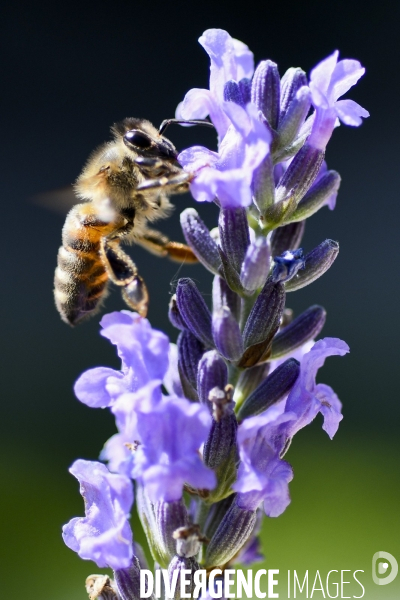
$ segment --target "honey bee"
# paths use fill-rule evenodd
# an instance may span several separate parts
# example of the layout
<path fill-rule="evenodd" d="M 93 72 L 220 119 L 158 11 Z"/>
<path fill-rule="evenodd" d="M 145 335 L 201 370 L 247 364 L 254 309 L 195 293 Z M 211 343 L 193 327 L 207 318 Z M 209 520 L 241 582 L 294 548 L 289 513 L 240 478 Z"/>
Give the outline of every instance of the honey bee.
<path fill-rule="evenodd" d="M 55 302 L 62 319 L 70 325 L 75 325 L 95 313 L 106 296 L 109 281 L 121 287 L 123 298 L 127 305 L 143 316 L 147 314 L 149 298 L 146 285 L 134 262 L 120 247 L 121 243 L 137 243 L 158 256 L 167 256 L 175 261 L 198 262 L 189 246 L 170 240 L 157 230 L 148 227 L 148 223 L 167 217 L 172 212 L 169 195 L 187 192 L 191 175 L 184 171 L 177 161 L 177 151 L 171 142 L 162 135 L 169 123 L 180 121 L 172 119 L 163 122 L 158 131 L 148 120 L 128 118 L 110 128 L 114 139 L 100 146 L 90 157 L 75 185 L 75 194 L 84 202 L 74 206 L 67 216 L 62 232 L 62 245 L 59 250 L 54 285 Z M 186 123 L 212 125 L 206 121 L 190 121 Z"/>

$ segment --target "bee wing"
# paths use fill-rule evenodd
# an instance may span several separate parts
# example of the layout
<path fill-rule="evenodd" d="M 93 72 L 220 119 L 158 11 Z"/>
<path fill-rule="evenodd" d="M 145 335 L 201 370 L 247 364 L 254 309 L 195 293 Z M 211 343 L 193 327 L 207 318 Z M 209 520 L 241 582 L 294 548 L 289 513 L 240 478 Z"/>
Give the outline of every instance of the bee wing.
<path fill-rule="evenodd" d="M 52 190 L 34 195 L 30 200 L 33 203 L 43 208 L 51 211 L 65 214 L 75 205 L 79 202 L 83 202 L 76 197 L 72 184 L 58 189 Z"/>

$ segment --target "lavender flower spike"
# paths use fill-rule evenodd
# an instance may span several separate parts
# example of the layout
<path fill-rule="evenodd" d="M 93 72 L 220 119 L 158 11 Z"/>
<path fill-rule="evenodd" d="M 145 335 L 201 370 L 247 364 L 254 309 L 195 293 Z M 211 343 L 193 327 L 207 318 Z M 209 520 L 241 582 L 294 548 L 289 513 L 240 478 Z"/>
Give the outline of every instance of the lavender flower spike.
<path fill-rule="evenodd" d="M 101 568 L 109 566 L 115 570 L 126 568 L 130 566 L 133 555 L 132 534 L 128 520 L 130 511 L 133 501 L 133 494 L 132 485 L 129 479 L 123 475 L 111 474 L 103 464 L 96 462 L 77 460 L 69 470 L 80 481 L 80 491 L 85 501 L 85 507 L 86 517 L 73 519 L 63 527 L 63 539 L 67 546 L 78 553 L 81 558 L 94 561 Z"/>
<path fill-rule="evenodd" d="M 316 376 L 318 369 L 322 367 L 325 361 L 326 357 L 336 355 L 342 356 L 349 352 L 349 346 L 343 341 L 337 338 L 324 338 L 315 343 L 311 350 L 303 356 L 301 363 L 300 374 L 288 397 L 285 410 L 296 415 L 296 420 L 292 422 L 290 428 L 290 438 L 300 429 L 309 424 L 320 411 L 324 418 L 323 428 L 332 440 L 342 419 L 341 408 L 341 403 L 332 388 L 324 384 L 316 384 Z"/>
<path fill-rule="evenodd" d="M 220 108 L 224 100 L 224 84 L 230 80 L 239 81 L 244 78 L 251 78 L 254 70 L 253 54 L 244 43 L 232 38 L 227 32 L 221 29 L 209 29 L 204 32 L 199 41 L 210 57 L 210 89 L 192 89 L 186 95 L 183 101 L 177 108 L 177 118 L 192 119 L 204 118 L 209 115 L 217 130 L 220 141 L 224 137 L 230 124 L 229 116 Z"/>
<path fill-rule="evenodd" d="M 358 61 L 347 59 L 338 62 L 339 51 L 335 51 L 334 53 L 321 62 L 311 71 L 310 80 L 311 100 L 316 112 L 312 130 L 308 142 L 312 147 L 324 150 L 332 134 L 337 118 L 345 124 L 357 127 L 362 123 L 362 119 L 369 116 L 369 112 L 352 100 L 337 100 L 354 85 L 365 72 L 365 70 Z"/>

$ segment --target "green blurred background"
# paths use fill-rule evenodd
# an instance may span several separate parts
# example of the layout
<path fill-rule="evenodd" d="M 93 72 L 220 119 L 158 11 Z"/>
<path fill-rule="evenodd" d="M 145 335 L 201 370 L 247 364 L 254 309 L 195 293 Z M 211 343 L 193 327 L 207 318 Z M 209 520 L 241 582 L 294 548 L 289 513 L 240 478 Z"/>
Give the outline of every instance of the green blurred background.
<path fill-rule="evenodd" d="M 208 85 L 208 59 L 196 40 L 206 27 L 222 27 L 251 47 L 257 61 L 267 57 L 277 61 L 282 75 L 289 66 L 301 66 L 307 71 L 338 47 L 343 57 L 359 58 L 368 72 L 351 96 L 372 113 L 359 130 L 341 127 L 334 134 L 327 153 L 328 166 L 339 171 L 343 180 L 335 212 L 324 209 L 308 222 L 303 246 L 307 251 L 327 237 L 340 241 L 341 253 L 333 268 L 315 284 L 288 297 L 288 304 L 298 313 L 316 302 L 325 306 L 329 315 L 323 334 L 345 338 L 352 350 L 344 359 L 329 359 L 319 378 L 333 387 L 344 404 L 344 422 L 332 443 L 321 429 L 319 421 L 296 437 L 288 455 L 296 474 L 291 486 L 292 504 L 280 519 L 265 521 L 263 541 L 268 567 L 281 570 L 280 597 L 286 597 L 286 570 L 325 574 L 332 569 L 365 570 L 360 579 L 366 588 L 365 598 L 399 598 L 400 576 L 389 586 L 375 586 L 371 576 L 372 554 L 383 549 L 400 559 L 399 497 L 399 311 L 397 306 L 400 290 L 397 261 L 399 218 L 399 5 L 385 0 L 370 6 L 349 0 L 268 2 L 142 2 L 121 0 L 81 4 L 24 1 L 8 4 L 0 19 L 1 73 L 2 230 L 1 245 L 3 284 L 1 298 L 2 333 L 1 526 L 1 566 L 3 597 L 31 597 L 46 600 L 85 599 L 84 578 L 99 568 L 83 561 L 61 543 L 60 525 L 84 511 L 76 480 L 66 470 L 76 458 L 96 459 L 104 441 L 115 432 L 113 421 L 108 412 L 90 410 L 74 399 L 72 383 L 83 370 L 96 365 L 119 366 L 112 347 L 98 335 L 98 318 L 74 330 L 61 323 L 52 303 L 52 281 L 64 214 L 42 210 L 30 200 L 37 194 L 73 183 L 92 148 L 107 139 L 110 124 L 127 116 L 143 116 L 157 123 L 172 115 L 187 89 Z M 181 269 L 135 248 L 132 252 L 149 285 L 152 299 L 149 317 L 153 325 L 177 337 L 167 319 L 167 304 L 178 277 L 192 275 L 208 299 L 211 278 L 199 267 Z M 179 149 L 196 143 L 214 145 L 210 131 L 175 128 L 168 133 Z M 180 239 L 178 212 L 194 203 L 190 196 L 176 197 L 177 212 L 159 227 L 173 238 Z M 200 212 L 210 226 L 215 226 L 215 207 L 201 205 Z M 118 292 L 108 299 L 107 310 L 123 308 Z M 359 586 L 347 594 L 361 595 Z"/>

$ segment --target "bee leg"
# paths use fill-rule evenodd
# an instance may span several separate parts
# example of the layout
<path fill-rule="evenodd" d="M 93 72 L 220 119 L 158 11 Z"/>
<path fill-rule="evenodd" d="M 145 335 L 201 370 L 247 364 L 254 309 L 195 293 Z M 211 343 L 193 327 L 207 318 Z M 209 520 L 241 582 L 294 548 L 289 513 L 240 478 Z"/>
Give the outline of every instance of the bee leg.
<path fill-rule="evenodd" d="M 137 267 L 130 257 L 121 249 L 117 239 L 112 240 L 102 237 L 100 253 L 108 275 L 111 281 L 122 288 L 122 296 L 127 305 L 144 317 L 147 315 L 149 299 L 147 287 L 143 279 L 138 273 Z"/>
<path fill-rule="evenodd" d="M 142 237 L 136 240 L 136 242 L 147 250 L 161 257 L 168 257 L 172 260 L 178 262 L 194 263 L 199 262 L 190 247 L 182 243 L 171 241 L 162 233 L 154 229 L 147 229 Z"/>
<path fill-rule="evenodd" d="M 137 186 L 137 190 L 165 189 L 172 188 L 175 193 L 183 193 L 188 191 L 190 182 L 194 175 L 183 171 L 175 176 L 169 178 L 167 177 L 163 177 L 156 179 L 148 179 Z"/>

